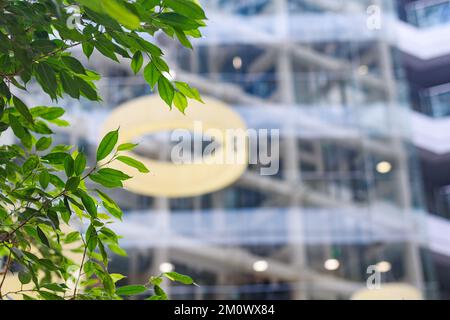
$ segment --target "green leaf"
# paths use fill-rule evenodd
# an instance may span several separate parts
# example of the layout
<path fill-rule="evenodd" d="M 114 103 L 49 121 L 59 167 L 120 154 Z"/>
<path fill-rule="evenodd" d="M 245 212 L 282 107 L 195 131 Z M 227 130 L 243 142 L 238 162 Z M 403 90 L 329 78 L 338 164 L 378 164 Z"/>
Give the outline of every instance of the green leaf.
<path fill-rule="evenodd" d="M 76 158 L 75 157 L 74 167 L 74 171 L 76 176 L 80 176 L 84 171 L 86 167 L 87 159 L 83 152 L 79 152 Z"/>
<path fill-rule="evenodd" d="M 151 55 L 155 57 L 160 56 L 163 54 L 161 49 L 155 45 L 148 41 L 140 37 L 133 34 L 131 34 L 131 38 L 132 37 L 134 42 L 137 43 L 138 46 L 141 50 L 151 54 Z"/>
<path fill-rule="evenodd" d="M 54 283 L 47 283 L 49 284 L 44 284 L 40 286 L 43 288 L 48 289 L 52 291 L 59 292 L 65 292 L 66 290 L 67 289 L 58 284 Z"/>
<path fill-rule="evenodd" d="M 63 298 L 55 294 L 45 291 L 38 291 L 40 296 L 45 300 L 64 300 Z"/>
<path fill-rule="evenodd" d="M 180 274 L 176 272 L 167 272 L 162 274 L 164 276 L 170 280 L 173 281 L 179 282 L 184 284 L 189 285 L 194 283 L 192 278 L 188 276 Z"/>
<path fill-rule="evenodd" d="M 116 244 L 118 243 L 118 236 L 110 229 L 106 227 L 104 227 L 100 229 L 100 233 L 102 233 L 105 237 L 106 238 Z"/>
<path fill-rule="evenodd" d="M 38 263 L 44 267 L 49 270 L 54 271 L 58 270 L 58 268 L 51 260 L 47 259 L 40 259 L 39 258 Z"/>
<path fill-rule="evenodd" d="M 83 52 L 87 58 L 91 58 L 90 57 L 92 54 L 94 49 L 94 45 L 93 45 L 89 42 L 84 41 L 82 44 L 82 48 Z"/>
<path fill-rule="evenodd" d="M 34 121 L 33 117 L 28 108 L 20 99 L 15 96 L 13 96 L 13 102 L 15 107 L 22 116 L 30 123 L 34 123 Z"/>
<path fill-rule="evenodd" d="M 143 173 L 147 173 L 150 172 L 145 166 L 145 165 L 138 161 L 130 157 L 126 156 L 119 156 L 118 155 L 117 160 L 122 162 L 128 165 L 129 166 L 136 168 L 139 172 Z"/>
<path fill-rule="evenodd" d="M 3 80 L 0 80 L 0 94 L 8 99 L 10 99 L 11 94 L 9 89 L 8 87 Z"/>
<path fill-rule="evenodd" d="M 85 208 L 91 217 L 96 218 L 97 216 L 97 207 L 95 201 L 84 191 L 80 189 L 77 190 L 77 195 L 80 197 L 83 204 Z"/>
<path fill-rule="evenodd" d="M 99 196 L 102 200 L 102 201 L 114 206 L 118 208 L 120 208 L 119 207 L 111 197 L 110 197 L 105 193 L 98 189 L 95 189 Z"/>
<path fill-rule="evenodd" d="M 119 247 L 118 245 L 114 244 L 109 244 L 109 247 L 112 252 L 120 256 L 126 257 L 127 255 L 126 251 Z"/>
<path fill-rule="evenodd" d="M 95 190 L 99 196 L 102 200 L 103 201 L 103 205 L 108 211 L 111 215 L 119 219 L 120 221 L 122 218 L 123 212 L 113 199 L 112 199 L 106 194 L 100 190 L 96 189 Z"/>
<path fill-rule="evenodd" d="M 54 99 L 56 99 L 56 94 L 58 82 L 57 81 L 55 72 L 51 66 L 48 63 L 44 62 L 39 62 L 35 68 L 36 76 L 36 77 L 39 83 L 47 94 Z"/>
<path fill-rule="evenodd" d="M 19 260 L 23 258 L 23 256 L 25 256 L 29 262 L 36 263 L 40 263 L 39 260 L 39 258 L 35 255 L 31 253 L 26 251 L 22 251 L 16 248 L 12 248 L 12 251 Z"/>
<path fill-rule="evenodd" d="M 74 176 L 76 177 L 72 177 L 66 182 L 65 186 L 65 190 L 73 192 L 74 191 L 77 189 L 80 183 L 80 177 L 78 176 Z"/>
<path fill-rule="evenodd" d="M 191 42 L 189 40 L 183 31 L 178 29 L 175 29 L 175 33 L 177 37 L 182 45 L 188 48 L 193 49 Z"/>
<path fill-rule="evenodd" d="M 51 146 L 52 140 L 50 137 L 41 137 L 37 142 L 35 146 L 37 151 L 43 151 L 47 149 Z"/>
<path fill-rule="evenodd" d="M 113 273 L 111 274 L 110 275 L 114 282 L 115 283 L 127 277 L 121 274 L 115 273 Z"/>
<path fill-rule="evenodd" d="M 25 161 L 22 167 L 24 173 L 26 174 L 32 171 L 36 168 L 39 163 L 39 158 L 36 156 L 32 155 Z"/>
<path fill-rule="evenodd" d="M 65 158 L 64 162 L 64 166 L 65 172 L 67 176 L 67 177 L 71 177 L 73 175 L 74 171 L 74 161 L 70 155 L 69 155 Z"/>
<path fill-rule="evenodd" d="M 80 95 L 80 91 L 79 82 L 73 77 L 67 73 L 66 72 L 62 72 L 60 73 L 61 83 L 63 88 L 65 92 L 75 99 L 79 99 Z"/>
<path fill-rule="evenodd" d="M 118 54 L 125 58 L 130 59 L 131 59 L 130 55 L 129 55 L 128 51 L 119 45 L 115 43 L 113 43 L 114 47 L 114 51 Z"/>
<path fill-rule="evenodd" d="M 112 44 L 106 41 L 108 40 L 101 38 L 101 40 L 97 41 L 95 41 L 95 48 L 102 54 L 106 57 L 107 57 L 116 62 L 119 62 L 114 52 L 114 46 L 112 46 L 112 48 L 108 45 Z"/>
<path fill-rule="evenodd" d="M 47 170 L 45 170 L 41 172 L 39 176 L 39 182 L 43 189 L 46 189 L 48 187 L 50 180 L 50 176 Z"/>
<path fill-rule="evenodd" d="M 89 175 L 89 179 L 107 188 L 114 188 L 123 187 L 123 183 L 119 180 L 110 180 L 98 174 L 93 174 Z"/>
<path fill-rule="evenodd" d="M 76 59 L 70 56 L 61 56 L 61 59 L 64 64 L 65 65 L 72 71 L 78 74 L 84 74 L 87 72 L 86 71 L 82 64 Z"/>
<path fill-rule="evenodd" d="M 65 183 L 57 176 L 53 174 L 50 174 L 50 183 L 54 185 L 55 187 L 59 188 L 63 188 L 65 187 Z"/>
<path fill-rule="evenodd" d="M 115 146 L 118 140 L 118 128 L 117 130 L 109 132 L 110 133 L 106 134 L 100 143 L 98 148 L 97 151 L 97 162 L 102 160 L 108 156 L 111 153 Z"/>
<path fill-rule="evenodd" d="M 191 30 L 196 29 L 201 26 L 203 25 L 201 24 L 196 21 L 184 16 L 174 12 L 170 12 L 168 13 L 163 13 L 158 16 L 158 19 L 164 23 L 165 23 L 175 28 L 178 28 L 182 30 Z"/>
<path fill-rule="evenodd" d="M 112 216 L 120 220 L 122 219 L 123 213 L 120 208 L 116 206 L 112 206 L 107 203 L 104 200 L 103 205 Z"/>
<path fill-rule="evenodd" d="M 88 229 L 86 232 L 86 240 L 88 249 L 92 252 L 93 251 L 96 249 L 98 242 L 98 237 L 97 233 L 95 229 L 91 224 L 88 228 Z"/>
<path fill-rule="evenodd" d="M 147 289 L 145 286 L 139 285 L 128 285 L 119 288 L 116 290 L 116 294 L 122 296 L 126 296 L 137 295 L 143 293 L 147 291 Z"/>
<path fill-rule="evenodd" d="M 63 221 L 67 224 L 69 223 L 71 215 L 72 215 L 72 211 L 70 206 L 68 198 L 65 195 L 63 201 L 66 211 L 61 211 L 61 215 L 63 219 Z"/>
<path fill-rule="evenodd" d="M 53 134 L 53 131 L 49 128 L 47 124 L 41 121 L 39 121 L 32 125 L 31 125 L 30 129 L 35 132 L 41 134 Z"/>
<path fill-rule="evenodd" d="M 207 18 L 206 17 L 205 13 L 203 10 L 198 4 L 193 1 L 189 0 L 164 0 L 164 4 L 166 5 L 178 13 L 190 18 L 202 20 Z"/>
<path fill-rule="evenodd" d="M 20 139 L 23 145 L 29 150 L 31 150 L 33 143 L 33 138 L 27 131 L 25 135 L 25 136 Z"/>
<path fill-rule="evenodd" d="M 137 148 L 138 144 L 130 143 L 126 143 L 119 145 L 117 149 L 119 151 L 126 151 L 133 150 L 136 146 Z"/>
<path fill-rule="evenodd" d="M 132 30 L 138 29 L 140 26 L 140 19 L 134 14 L 125 7 L 120 1 L 114 0 L 101 0 L 102 7 L 107 14 L 114 18 L 120 23 L 129 29 Z"/>
<path fill-rule="evenodd" d="M 167 64 L 163 59 L 154 56 L 153 58 L 152 56 L 152 63 L 157 67 L 160 72 L 170 72 L 169 66 Z"/>
<path fill-rule="evenodd" d="M 23 284 L 27 284 L 31 282 L 31 277 L 30 273 L 29 273 L 25 271 L 20 271 L 18 275 L 19 281 Z"/>
<path fill-rule="evenodd" d="M 160 286 L 163 280 L 161 276 L 155 277 L 156 276 L 151 276 L 149 279 L 149 283 L 152 285 L 156 285 Z"/>
<path fill-rule="evenodd" d="M 55 120 L 51 120 L 50 122 L 60 127 L 68 127 L 70 124 L 66 121 L 61 119 L 57 119 Z"/>
<path fill-rule="evenodd" d="M 135 75 L 136 74 L 141 70 L 144 61 L 143 58 L 141 51 L 137 51 L 134 55 L 131 62 L 131 67 Z"/>
<path fill-rule="evenodd" d="M 153 89 L 158 82 L 159 78 L 161 77 L 161 73 L 160 72 L 152 62 L 151 62 L 147 64 L 147 65 L 144 69 L 144 78 L 146 81 L 150 86 Z"/>
<path fill-rule="evenodd" d="M 0 122 L 0 133 L 6 131 L 9 127 L 9 125 L 8 124 L 4 122 Z"/>
<path fill-rule="evenodd" d="M 11 114 L 9 114 L 9 123 L 16 137 L 20 138 L 18 139 L 23 139 L 27 134 L 26 130 L 25 129 L 20 123 L 16 117 Z"/>
<path fill-rule="evenodd" d="M 167 105 L 171 107 L 173 101 L 174 95 L 174 89 L 170 81 L 165 78 L 166 77 L 161 76 L 158 81 L 158 88 L 160 97 L 167 103 Z"/>
<path fill-rule="evenodd" d="M 175 106 L 180 112 L 184 113 L 184 112 L 187 107 L 188 103 L 186 97 L 181 92 L 177 91 L 176 93 L 175 91 L 174 99 L 173 101 Z"/>
<path fill-rule="evenodd" d="M 36 230 L 35 227 L 34 227 L 30 225 L 24 225 L 23 228 L 24 232 L 28 235 L 36 239 L 38 239 L 39 238 Z"/>
<path fill-rule="evenodd" d="M 168 299 L 167 295 L 163 289 L 158 285 L 154 285 L 154 289 L 155 295 L 151 297 L 154 298 L 151 300 L 166 300 Z"/>
<path fill-rule="evenodd" d="M 99 277 L 101 280 L 104 288 L 107 293 L 112 296 L 114 293 L 115 289 L 115 285 L 110 275 L 107 272 L 103 274 L 105 275 L 99 275 Z"/>
<path fill-rule="evenodd" d="M 47 237 L 40 227 L 38 225 L 36 228 L 38 236 L 41 242 L 48 247 L 50 247 L 50 245 L 49 241 Z"/>
<path fill-rule="evenodd" d="M 79 3 L 85 6 L 94 11 L 102 13 L 102 5 L 100 0 L 78 0 Z"/>
<path fill-rule="evenodd" d="M 146 10 L 150 10 L 152 9 L 161 3 L 160 0 L 142 0 L 142 5 Z"/>
<path fill-rule="evenodd" d="M 98 240 L 98 248 L 100 252 L 102 259 L 102 261 L 106 268 L 108 265 L 108 256 L 104 246 L 101 240 L 99 238 Z"/>
<path fill-rule="evenodd" d="M 106 178 L 106 179 L 117 180 L 127 180 L 131 178 L 131 177 L 120 171 L 115 169 L 107 168 L 103 168 L 105 169 L 101 169 L 96 173 L 98 174 Z"/>
<path fill-rule="evenodd" d="M 42 52 L 43 53 L 47 54 L 51 52 L 56 49 L 56 45 L 54 42 L 47 39 L 37 39 L 32 42 L 31 45 L 33 48 L 34 49 Z"/>
<path fill-rule="evenodd" d="M 10 80 L 12 84 L 18 88 L 23 90 L 25 91 L 27 90 L 25 86 L 24 86 L 18 81 L 14 78 L 11 78 Z"/>
<path fill-rule="evenodd" d="M 181 82 L 175 81 L 175 85 L 177 89 L 187 97 L 198 101 L 204 103 L 197 89 L 193 88 L 192 88 L 187 84 L 183 82 Z"/>
<path fill-rule="evenodd" d="M 64 115 L 65 111 L 64 109 L 60 107 L 55 107 L 39 106 L 31 109 L 30 111 L 34 117 L 41 117 L 42 119 L 49 120 L 53 120 L 57 119 L 63 115 Z"/>
<path fill-rule="evenodd" d="M 50 208 L 47 212 L 47 215 L 50 220 L 51 220 L 52 226 L 55 229 L 59 229 L 59 220 L 57 210 L 56 212 L 54 208 Z M 58 243 L 59 241 L 59 234 L 58 236 Z"/>
<path fill-rule="evenodd" d="M 71 215 L 71 211 L 66 209 L 67 210 L 61 209 L 60 212 L 61 219 L 65 222 L 64 223 L 68 224 L 70 221 Z"/>
<path fill-rule="evenodd" d="M 196 30 L 192 30 L 184 31 L 186 35 L 188 35 L 195 38 L 201 38 L 202 36 L 202 35 L 199 29 L 194 29 Z"/>
<path fill-rule="evenodd" d="M 69 244 L 78 241 L 80 239 L 80 235 L 79 232 L 75 231 L 66 235 L 65 240 L 64 238 L 64 243 Z"/>
<path fill-rule="evenodd" d="M 69 155 L 67 153 L 61 152 L 52 152 L 42 157 L 42 159 L 50 163 L 51 164 L 64 164 L 65 160 Z"/>
<path fill-rule="evenodd" d="M 96 90 L 95 90 L 93 86 L 92 86 L 86 81 L 79 77 L 75 76 L 75 81 L 76 79 L 78 86 L 79 84 L 80 91 L 83 96 L 92 101 L 98 101 L 99 99 L 99 97 Z"/>

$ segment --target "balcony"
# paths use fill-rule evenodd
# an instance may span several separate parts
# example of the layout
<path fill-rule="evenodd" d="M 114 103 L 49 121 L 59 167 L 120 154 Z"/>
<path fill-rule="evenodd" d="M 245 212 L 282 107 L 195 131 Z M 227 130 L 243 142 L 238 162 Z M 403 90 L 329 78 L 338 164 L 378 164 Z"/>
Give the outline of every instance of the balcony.
<path fill-rule="evenodd" d="M 409 23 L 417 27 L 422 29 L 434 27 L 450 23 L 450 0 L 421 0 L 419 1 L 415 1 L 406 5 L 406 18 Z"/>
<path fill-rule="evenodd" d="M 450 116 L 450 83 L 437 86 L 427 89 L 423 90 L 420 94 L 420 105 L 418 111 L 431 117 L 436 118 L 441 118 L 445 117 Z"/>

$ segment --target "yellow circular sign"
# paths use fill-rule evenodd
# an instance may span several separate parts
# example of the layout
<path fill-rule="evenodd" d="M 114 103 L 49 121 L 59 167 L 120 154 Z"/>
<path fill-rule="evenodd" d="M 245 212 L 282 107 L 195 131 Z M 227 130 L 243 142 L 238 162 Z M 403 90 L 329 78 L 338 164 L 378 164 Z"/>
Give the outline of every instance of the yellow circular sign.
<path fill-rule="evenodd" d="M 152 174 L 143 174 L 117 161 L 110 165 L 134 177 L 124 183 L 125 188 L 136 193 L 150 196 L 173 197 L 186 197 L 199 195 L 219 190 L 233 183 L 242 175 L 246 168 L 248 155 L 247 140 L 244 147 L 236 148 L 236 136 L 229 133 L 238 132 L 243 133 L 246 129 L 245 125 L 240 116 L 229 107 L 220 101 L 210 98 L 204 98 L 204 104 L 191 100 L 185 115 L 176 110 L 170 110 L 158 96 L 153 95 L 139 98 L 128 102 L 116 108 L 104 123 L 103 134 L 120 127 L 118 143 L 130 142 L 148 134 L 171 130 L 172 132 L 183 129 L 187 132 L 194 132 L 200 128 L 203 134 L 212 138 L 215 143 L 220 144 L 220 148 L 215 149 L 213 153 L 205 155 L 201 160 L 187 163 L 183 163 L 154 160 L 127 151 L 128 155 L 145 164 Z"/>

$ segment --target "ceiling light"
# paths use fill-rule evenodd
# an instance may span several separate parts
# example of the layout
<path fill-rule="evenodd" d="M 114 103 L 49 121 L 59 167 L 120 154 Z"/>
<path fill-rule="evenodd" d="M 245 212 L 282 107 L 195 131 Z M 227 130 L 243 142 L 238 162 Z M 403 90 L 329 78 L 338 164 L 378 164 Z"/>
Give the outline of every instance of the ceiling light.
<path fill-rule="evenodd" d="M 242 61 L 241 57 L 237 56 L 236 55 L 233 59 L 232 63 L 234 68 L 237 70 L 241 69 L 242 65 Z"/>
<path fill-rule="evenodd" d="M 392 266 L 390 262 L 386 261 L 381 261 L 376 264 L 376 270 L 379 272 L 384 273 L 389 272 L 392 268 Z"/>
<path fill-rule="evenodd" d="M 392 169 L 392 164 L 386 161 L 380 161 L 376 166 L 377 173 L 378 172 L 382 174 L 386 174 L 389 173 Z"/>
<path fill-rule="evenodd" d="M 260 261 L 256 261 L 253 263 L 253 267 L 254 271 L 259 272 L 263 272 L 267 270 L 268 268 L 268 262 L 264 260 L 258 260 Z"/>
<path fill-rule="evenodd" d="M 358 69 L 358 73 L 361 75 L 367 75 L 369 71 L 368 66 L 364 65 L 361 65 Z"/>
<path fill-rule="evenodd" d="M 163 262 L 165 263 L 161 263 L 159 268 L 162 273 L 169 272 L 173 271 L 174 269 L 174 265 L 172 263 L 168 262 Z"/>
<path fill-rule="evenodd" d="M 324 266 L 325 269 L 331 271 L 337 270 L 339 268 L 340 264 L 340 262 L 336 259 L 329 259 L 325 261 Z"/>

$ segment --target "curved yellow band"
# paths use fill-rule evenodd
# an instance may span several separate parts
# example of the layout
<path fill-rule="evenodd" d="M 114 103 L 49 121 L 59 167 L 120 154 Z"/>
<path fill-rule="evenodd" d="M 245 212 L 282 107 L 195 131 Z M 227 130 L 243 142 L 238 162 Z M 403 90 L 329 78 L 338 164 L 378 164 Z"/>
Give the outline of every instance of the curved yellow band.
<path fill-rule="evenodd" d="M 224 156 L 224 152 L 232 150 L 233 140 L 226 132 L 231 129 L 245 131 L 246 127 L 240 116 L 229 107 L 220 101 L 210 98 L 204 98 L 205 104 L 190 100 L 185 116 L 176 110 L 170 110 L 158 96 L 154 95 L 139 98 L 128 102 L 116 108 L 104 123 L 103 134 L 116 129 L 120 126 L 119 144 L 132 141 L 137 138 L 147 134 L 178 129 L 186 129 L 193 132 L 196 123 L 200 123 L 203 131 L 213 132 L 213 137 L 216 142 L 220 143 L 221 147 L 205 161 L 198 163 L 178 164 L 150 159 L 131 152 L 126 154 L 145 164 L 153 174 L 143 174 L 117 161 L 111 166 L 134 177 L 124 183 L 125 188 L 141 195 L 168 197 L 186 197 L 199 195 L 219 190 L 233 183 L 242 175 L 246 168 L 248 155 L 247 148 L 240 149 L 236 157 L 245 160 L 233 163 L 227 163 L 221 160 Z"/>
<path fill-rule="evenodd" d="M 380 288 L 372 289 L 366 289 L 366 288 L 359 290 L 352 295 L 351 299 L 354 300 L 423 300 L 422 293 L 417 288 L 410 285 L 406 283 L 383 283 Z"/>

